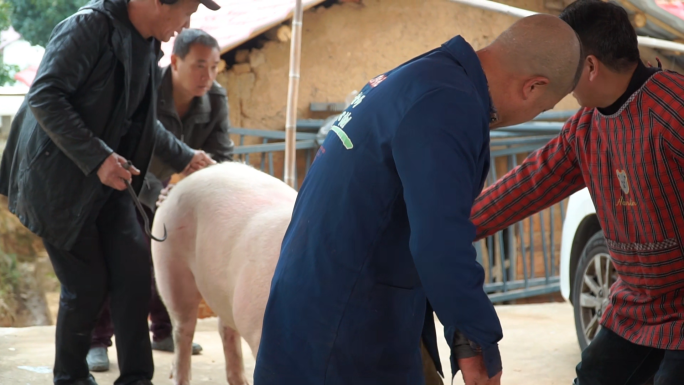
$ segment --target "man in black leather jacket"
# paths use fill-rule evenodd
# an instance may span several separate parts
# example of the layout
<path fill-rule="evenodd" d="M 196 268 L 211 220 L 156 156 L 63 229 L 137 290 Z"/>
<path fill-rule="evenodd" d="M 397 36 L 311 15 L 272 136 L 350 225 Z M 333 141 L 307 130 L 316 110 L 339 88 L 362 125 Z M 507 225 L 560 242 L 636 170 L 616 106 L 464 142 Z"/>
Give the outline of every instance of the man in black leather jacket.
<path fill-rule="evenodd" d="M 197 29 L 184 29 L 175 39 L 170 65 L 162 70 L 162 79 L 158 92 L 158 117 L 168 131 L 192 148 L 205 150 L 217 162 L 232 161 L 234 146 L 229 133 L 229 109 L 226 90 L 215 81 L 219 69 L 220 59 L 220 46 L 215 39 L 204 31 Z M 141 202 L 151 222 L 156 210 L 156 203 L 163 188 L 167 186 L 172 176 L 176 171 L 157 157 L 153 157 L 139 196 Z M 106 349 L 112 345 L 111 339 L 114 333 L 112 325 L 109 306 L 106 302 L 94 331 L 90 349 L 87 359 L 90 370 L 96 372 L 109 370 L 109 358 Z M 152 349 L 174 352 L 171 320 L 153 281 L 150 308 L 150 329 L 152 333 Z M 193 343 L 192 348 L 193 354 L 198 354 L 202 349 L 200 345 Z"/>
<path fill-rule="evenodd" d="M 136 209 L 123 181 L 129 181 L 137 194 L 154 153 L 179 172 L 196 170 L 214 162 L 204 152 L 193 150 L 164 129 L 156 117 L 156 91 L 161 76 L 157 63 L 160 57 L 160 41 L 166 41 L 189 24 L 190 17 L 201 3 L 214 10 L 219 7 L 211 0 L 93 0 L 56 27 L 47 46 L 36 78 L 13 123 L 0 167 L 0 194 L 8 196 L 10 209 L 26 227 L 42 238 L 61 286 L 60 308 L 57 319 L 54 384 L 96 384 L 86 365 L 91 333 L 106 294 L 110 297 L 121 373 L 115 384 L 151 384 L 154 368 L 147 324 L 150 293 L 150 260 L 143 232 L 136 219 Z M 129 170 L 123 166 L 128 160 L 134 165 Z"/>

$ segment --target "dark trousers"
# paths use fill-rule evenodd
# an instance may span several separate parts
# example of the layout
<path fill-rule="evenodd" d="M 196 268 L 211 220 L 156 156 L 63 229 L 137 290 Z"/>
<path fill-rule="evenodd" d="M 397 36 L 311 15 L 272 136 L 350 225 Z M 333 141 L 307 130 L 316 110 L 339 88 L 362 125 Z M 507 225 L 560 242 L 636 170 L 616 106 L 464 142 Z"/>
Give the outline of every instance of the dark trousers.
<path fill-rule="evenodd" d="M 126 384 L 153 378 L 154 366 L 147 322 L 150 293 L 150 255 L 143 232 L 137 221 L 137 213 L 132 199 L 126 191 L 121 192 L 102 187 L 109 193 L 94 205 L 82 231 L 71 250 L 62 250 L 44 242 L 57 276 L 61 284 L 60 304 L 57 318 L 56 333 L 56 349 L 54 371 L 54 384 L 61 385 L 87 383 L 91 378 L 86 360 L 90 345 L 92 332 L 105 299 L 109 295 L 112 313 L 113 328 L 117 336 L 116 340 L 120 375 L 115 384 Z"/>
<path fill-rule="evenodd" d="M 684 384 L 684 351 L 662 350 L 633 344 L 606 328 L 602 328 L 591 343 L 582 353 L 582 362 L 576 367 L 578 385 L 644 385 L 651 379 L 654 385 L 679 385 Z"/>
<path fill-rule="evenodd" d="M 153 266 L 150 264 L 152 276 L 150 306 L 150 313 L 149 313 L 151 324 L 150 329 L 153 335 L 153 341 L 160 341 L 171 336 L 172 327 L 169 315 L 160 297 L 156 287 L 156 283 Z M 114 334 L 114 330 L 112 323 L 109 299 L 107 298 L 101 312 L 92 335 L 91 348 L 98 347 L 108 347 L 112 346 L 111 338 Z M 143 205 L 151 224 L 155 216 L 148 207 Z M 143 233 L 149 251 L 151 241 L 147 235 Z M 142 230 L 144 227 L 144 223 L 141 217 L 138 215 L 138 222 Z"/>

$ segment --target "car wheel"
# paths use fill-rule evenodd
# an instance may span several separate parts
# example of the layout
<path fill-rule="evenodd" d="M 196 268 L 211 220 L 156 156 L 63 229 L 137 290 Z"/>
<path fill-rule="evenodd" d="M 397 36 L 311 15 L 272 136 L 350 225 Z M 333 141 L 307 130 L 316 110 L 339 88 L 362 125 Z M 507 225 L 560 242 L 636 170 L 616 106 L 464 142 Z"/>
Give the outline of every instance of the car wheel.
<path fill-rule="evenodd" d="M 617 273 L 612 263 L 603 233 L 599 231 L 591 237 L 585 246 L 578 263 L 572 290 L 575 323 L 578 341 L 582 351 L 587 347 L 601 328 L 600 320 L 609 301 L 610 288 L 617 278 Z"/>

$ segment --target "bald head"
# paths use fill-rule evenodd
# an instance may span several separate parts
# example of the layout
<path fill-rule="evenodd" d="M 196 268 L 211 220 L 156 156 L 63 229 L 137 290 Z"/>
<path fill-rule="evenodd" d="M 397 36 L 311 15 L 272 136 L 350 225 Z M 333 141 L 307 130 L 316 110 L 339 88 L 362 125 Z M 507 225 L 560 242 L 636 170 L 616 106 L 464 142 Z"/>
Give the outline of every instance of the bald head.
<path fill-rule="evenodd" d="M 487 49 L 497 56 L 507 72 L 514 76 L 518 75 L 523 77 L 540 76 L 549 79 L 548 90 L 558 95 L 566 95 L 574 88 L 581 74 L 581 63 L 582 57 L 580 41 L 572 28 L 558 17 L 542 14 L 536 14 L 519 20 L 500 35 Z"/>

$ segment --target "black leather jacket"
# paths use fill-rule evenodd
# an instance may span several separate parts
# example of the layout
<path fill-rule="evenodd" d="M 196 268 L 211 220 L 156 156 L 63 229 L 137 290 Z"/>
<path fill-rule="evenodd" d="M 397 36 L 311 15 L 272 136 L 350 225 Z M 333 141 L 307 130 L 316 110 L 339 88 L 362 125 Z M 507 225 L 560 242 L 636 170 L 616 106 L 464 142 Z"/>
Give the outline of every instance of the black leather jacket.
<path fill-rule="evenodd" d="M 128 17 L 127 12 L 118 12 L 113 0 L 93 0 L 74 15 L 61 22 L 55 29 L 47 46 L 35 80 L 13 123 L 0 167 L 0 194 L 8 196 L 10 209 L 28 229 L 56 247 L 67 249 L 72 247 L 95 200 L 108 190 L 100 181 L 96 173 L 100 165 L 119 145 L 122 135 L 130 124 L 125 112 L 129 94 L 131 68 L 136 62 L 131 53 L 131 31 L 122 20 Z M 182 171 L 192 158 L 194 152 L 162 127 L 156 117 L 156 92 L 149 92 L 149 106 L 137 147 L 130 160 L 141 171 L 141 175 L 133 178 L 133 188 L 139 192 L 153 153 L 177 170 Z M 157 62 L 161 54 L 160 43 L 155 41 L 156 60 L 151 60 L 150 91 L 157 89 L 161 76 Z"/>

